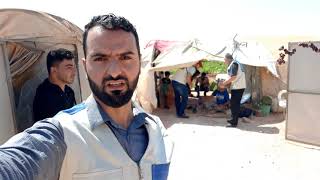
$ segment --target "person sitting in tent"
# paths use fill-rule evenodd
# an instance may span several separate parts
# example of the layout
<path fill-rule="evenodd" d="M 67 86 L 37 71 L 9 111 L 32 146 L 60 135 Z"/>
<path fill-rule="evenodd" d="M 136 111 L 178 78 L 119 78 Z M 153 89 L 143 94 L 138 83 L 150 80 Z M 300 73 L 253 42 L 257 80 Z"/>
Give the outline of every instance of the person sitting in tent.
<path fill-rule="evenodd" d="M 52 117 L 58 113 L 59 111 L 73 107 L 76 103 L 74 92 L 67 84 L 72 84 L 74 80 L 75 75 L 75 71 L 74 56 L 72 52 L 63 48 L 51 51 L 47 54 L 47 68 L 49 77 L 44 80 L 37 88 L 35 97 L 33 103 L 33 117 L 35 122 L 47 118 Z"/>
<path fill-rule="evenodd" d="M 195 86 L 196 84 L 195 89 L 197 93 L 197 97 L 201 96 L 200 95 L 200 91 L 204 91 L 204 96 L 206 96 L 206 94 L 209 90 L 209 78 L 208 78 L 206 73 L 204 72 L 202 72 L 200 77 L 197 78 L 195 84 Z"/>
<path fill-rule="evenodd" d="M 214 110 L 218 111 L 219 112 L 226 112 L 227 109 L 229 109 L 230 103 L 229 92 L 228 94 L 227 88 L 219 85 L 225 80 L 220 79 L 219 78 L 217 82 L 218 86 L 217 89 L 211 95 L 216 97 L 216 101 L 214 106 Z"/>
<path fill-rule="evenodd" d="M 197 71 L 195 70 L 203 65 L 201 64 L 203 63 L 199 62 L 194 65 L 190 67 L 186 68 L 183 68 L 179 69 L 173 77 L 172 80 L 173 90 L 174 88 L 175 99 L 176 113 L 177 117 L 182 118 L 190 118 L 185 114 L 185 110 L 187 106 L 189 93 L 187 82 L 190 86 L 192 83 L 192 75 Z"/>
<path fill-rule="evenodd" d="M 170 88 L 171 82 L 171 81 L 169 77 L 170 76 L 170 72 L 168 71 L 165 72 L 165 77 L 162 78 L 160 84 L 160 93 L 162 97 L 162 98 L 164 101 L 164 108 L 169 109 L 168 102 L 169 86 Z"/>

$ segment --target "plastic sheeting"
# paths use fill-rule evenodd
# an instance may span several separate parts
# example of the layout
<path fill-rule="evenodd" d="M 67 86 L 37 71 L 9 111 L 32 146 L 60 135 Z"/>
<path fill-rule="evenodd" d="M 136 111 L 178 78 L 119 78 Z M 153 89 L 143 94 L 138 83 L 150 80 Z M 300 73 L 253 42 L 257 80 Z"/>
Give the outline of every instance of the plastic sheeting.
<path fill-rule="evenodd" d="M 2 82 L 2 89 L 0 92 L 1 101 L 0 106 L 6 110 L 5 116 L 0 118 L 0 144 L 18 130 L 21 130 L 28 126 L 28 123 L 32 121 L 32 103 L 35 90 L 39 83 L 47 76 L 46 63 L 46 54 L 51 50 L 61 48 L 65 48 L 75 52 L 77 63 L 79 59 L 84 58 L 82 44 L 82 30 L 76 26 L 62 18 L 45 13 L 18 9 L 0 9 L 0 43 L 3 49 L 0 53 L 0 64 L 2 75 L 0 79 Z M 87 97 L 91 92 L 85 76 L 84 69 L 82 65 L 77 64 L 79 74 L 72 85 L 74 89 L 77 102 L 79 102 Z M 4 135 L 1 131 L 6 128 Z M 9 119 L 10 123 L 6 123 Z"/>
<path fill-rule="evenodd" d="M 170 48 L 164 48 L 167 50 L 165 52 L 160 54 L 155 60 L 156 66 L 150 69 L 156 71 L 162 71 L 169 70 L 177 68 L 189 67 L 201 60 L 218 61 L 223 61 L 223 58 L 226 53 L 232 53 L 234 58 L 239 62 L 243 64 L 248 65 L 262 67 L 266 67 L 274 76 L 279 77 L 276 67 L 276 59 L 272 55 L 270 51 L 264 47 L 261 43 L 252 41 L 241 43 L 234 40 L 227 40 L 224 42 L 216 42 L 211 45 L 202 43 L 196 39 L 191 41 L 177 44 L 178 45 L 171 45 Z M 158 43 L 160 48 L 164 47 L 163 43 Z M 157 43 L 153 43 L 156 45 L 154 47 L 156 48 Z"/>
<path fill-rule="evenodd" d="M 290 43 L 289 46 L 290 49 L 296 48 L 296 53 L 289 57 L 289 72 L 288 89 L 287 122 L 286 135 L 287 139 L 296 141 L 320 146 L 320 135 L 319 131 L 320 127 L 320 120 L 319 122 L 320 113 L 319 109 L 320 105 L 320 86 L 316 79 L 318 77 L 320 77 L 320 54 L 313 51 L 309 48 L 305 48 L 298 46 L 298 43 Z M 313 43 L 318 47 L 320 47 L 320 42 Z"/>
<path fill-rule="evenodd" d="M 9 43 L 11 42 L 7 43 L 8 55 L 8 59 L 10 63 L 10 69 L 11 75 L 14 79 L 15 76 L 21 75 L 29 68 L 39 59 L 43 52 L 44 51 L 33 49 L 28 48 L 16 43 Z"/>
<path fill-rule="evenodd" d="M 253 66 L 266 67 L 275 77 L 279 77 L 276 68 L 276 61 L 272 56 L 272 55 L 262 44 L 253 41 L 241 43 L 233 39 L 217 42 L 210 44 L 203 43 L 196 39 L 186 42 L 162 41 L 153 41 L 147 45 L 142 57 L 143 64 L 153 61 L 155 67 L 147 66 L 143 67 L 144 71 L 165 71 L 180 68 L 189 67 L 201 60 L 218 61 L 224 61 L 224 55 L 227 53 L 232 53 L 235 59 L 240 63 Z M 138 97 L 140 104 L 141 102 L 142 107 L 150 110 L 150 107 L 156 107 L 156 98 L 154 86 L 154 80 L 149 77 L 143 77 L 153 75 L 148 73 L 140 74 L 140 79 L 144 81 L 138 85 L 138 91 L 143 92 L 146 97 Z M 158 48 L 162 51 L 154 60 L 154 50 Z"/>
<path fill-rule="evenodd" d="M 214 54 L 216 52 L 202 50 L 199 45 L 199 41 L 197 40 L 193 40 L 188 42 L 182 43 L 172 46 L 164 52 L 163 52 L 154 60 L 155 66 L 150 69 L 150 70 L 155 71 L 164 71 L 179 68 L 189 67 L 198 62 L 202 60 L 208 60 L 223 61 L 223 57 L 222 56 L 218 56 Z"/>
<path fill-rule="evenodd" d="M 234 59 L 241 63 L 242 64 L 259 67 L 266 67 L 275 77 L 279 77 L 276 67 L 276 59 L 272 55 L 271 51 L 268 50 L 265 46 L 258 42 L 254 41 L 238 42 L 235 38 L 235 37 L 231 40 L 227 40 L 224 42 L 220 42 L 221 44 L 220 48 L 217 44 L 215 44 L 211 45 L 207 44 L 200 45 L 200 49 L 205 50 L 212 50 L 209 52 L 211 52 L 216 55 L 224 57 L 225 53 L 230 53 L 233 55 Z"/>
<path fill-rule="evenodd" d="M 82 30 L 76 26 L 62 18 L 45 13 L 27 10 L 17 9 L 0 9 L 0 39 L 6 40 L 21 40 L 39 38 L 51 37 L 69 39 L 76 38 L 80 43 L 82 36 Z"/>

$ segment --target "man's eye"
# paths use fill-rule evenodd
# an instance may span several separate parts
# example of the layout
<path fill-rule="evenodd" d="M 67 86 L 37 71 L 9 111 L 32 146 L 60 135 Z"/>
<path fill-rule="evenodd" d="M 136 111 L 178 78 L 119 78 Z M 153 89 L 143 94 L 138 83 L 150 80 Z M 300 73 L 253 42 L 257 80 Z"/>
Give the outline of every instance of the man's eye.
<path fill-rule="evenodd" d="M 93 60 L 95 61 L 104 61 L 105 59 L 101 57 L 98 57 Z"/>
<path fill-rule="evenodd" d="M 126 56 L 122 56 L 121 59 L 122 60 L 128 60 L 133 59 L 129 56 L 125 55 Z"/>

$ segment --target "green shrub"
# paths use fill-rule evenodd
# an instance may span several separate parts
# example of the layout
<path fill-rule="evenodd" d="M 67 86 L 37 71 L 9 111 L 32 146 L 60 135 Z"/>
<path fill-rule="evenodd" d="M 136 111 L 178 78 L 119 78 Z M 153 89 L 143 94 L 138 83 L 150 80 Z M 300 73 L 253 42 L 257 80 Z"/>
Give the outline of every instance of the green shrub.
<path fill-rule="evenodd" d="M 199 69 L 200 72 L 204 72 L 208 74 L 213 74 L 226 73 L 227 68 L 225 64 L 223 62 L 213 61 L 203 61 L 203 67 Z M 174 69 L 170 70 L 170 72 L 173 76 L 177 71 L 178 69 Z"/>
<path fill-rule="evenodd" d="M 227 69 L 226 65 L 222 62 L 214 61 L 204 61 L 203 63 L 203 67 L 199 70 L 202 72 L 210 73 L 211 74 L 226 73 L 226 69 Z"/>
<path fill-rule="evenodd" d="M 216 82 L 212 82 L 210 85 L 209 90 L 211 91 L 215 91 L 213 90 L 217 89 Z"/>
<path fill-rule="evenodd" d="M 261 104 L 266 105 L 272 105 L 272 98 L 268 96 L 263 96 L 261 100 Z"/>

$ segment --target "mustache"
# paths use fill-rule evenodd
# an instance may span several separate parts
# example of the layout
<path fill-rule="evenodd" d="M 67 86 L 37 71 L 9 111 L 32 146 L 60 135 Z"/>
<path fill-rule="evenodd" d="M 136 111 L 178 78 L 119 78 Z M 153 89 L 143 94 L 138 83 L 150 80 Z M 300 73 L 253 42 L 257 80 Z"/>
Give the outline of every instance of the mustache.
<path fill-rule="evenodd" d="M 103 84 L 107 82 L 107 81 L 114 80 L 114 81 L 119 80 L 123 80 L 127 82 L 125 83 L 128 83 L 128 79 L 125 77 L 121 75 L 116 76 L 118 77 L 114 77 L 110 76 L 104 77 L 102 82 Z"/>

